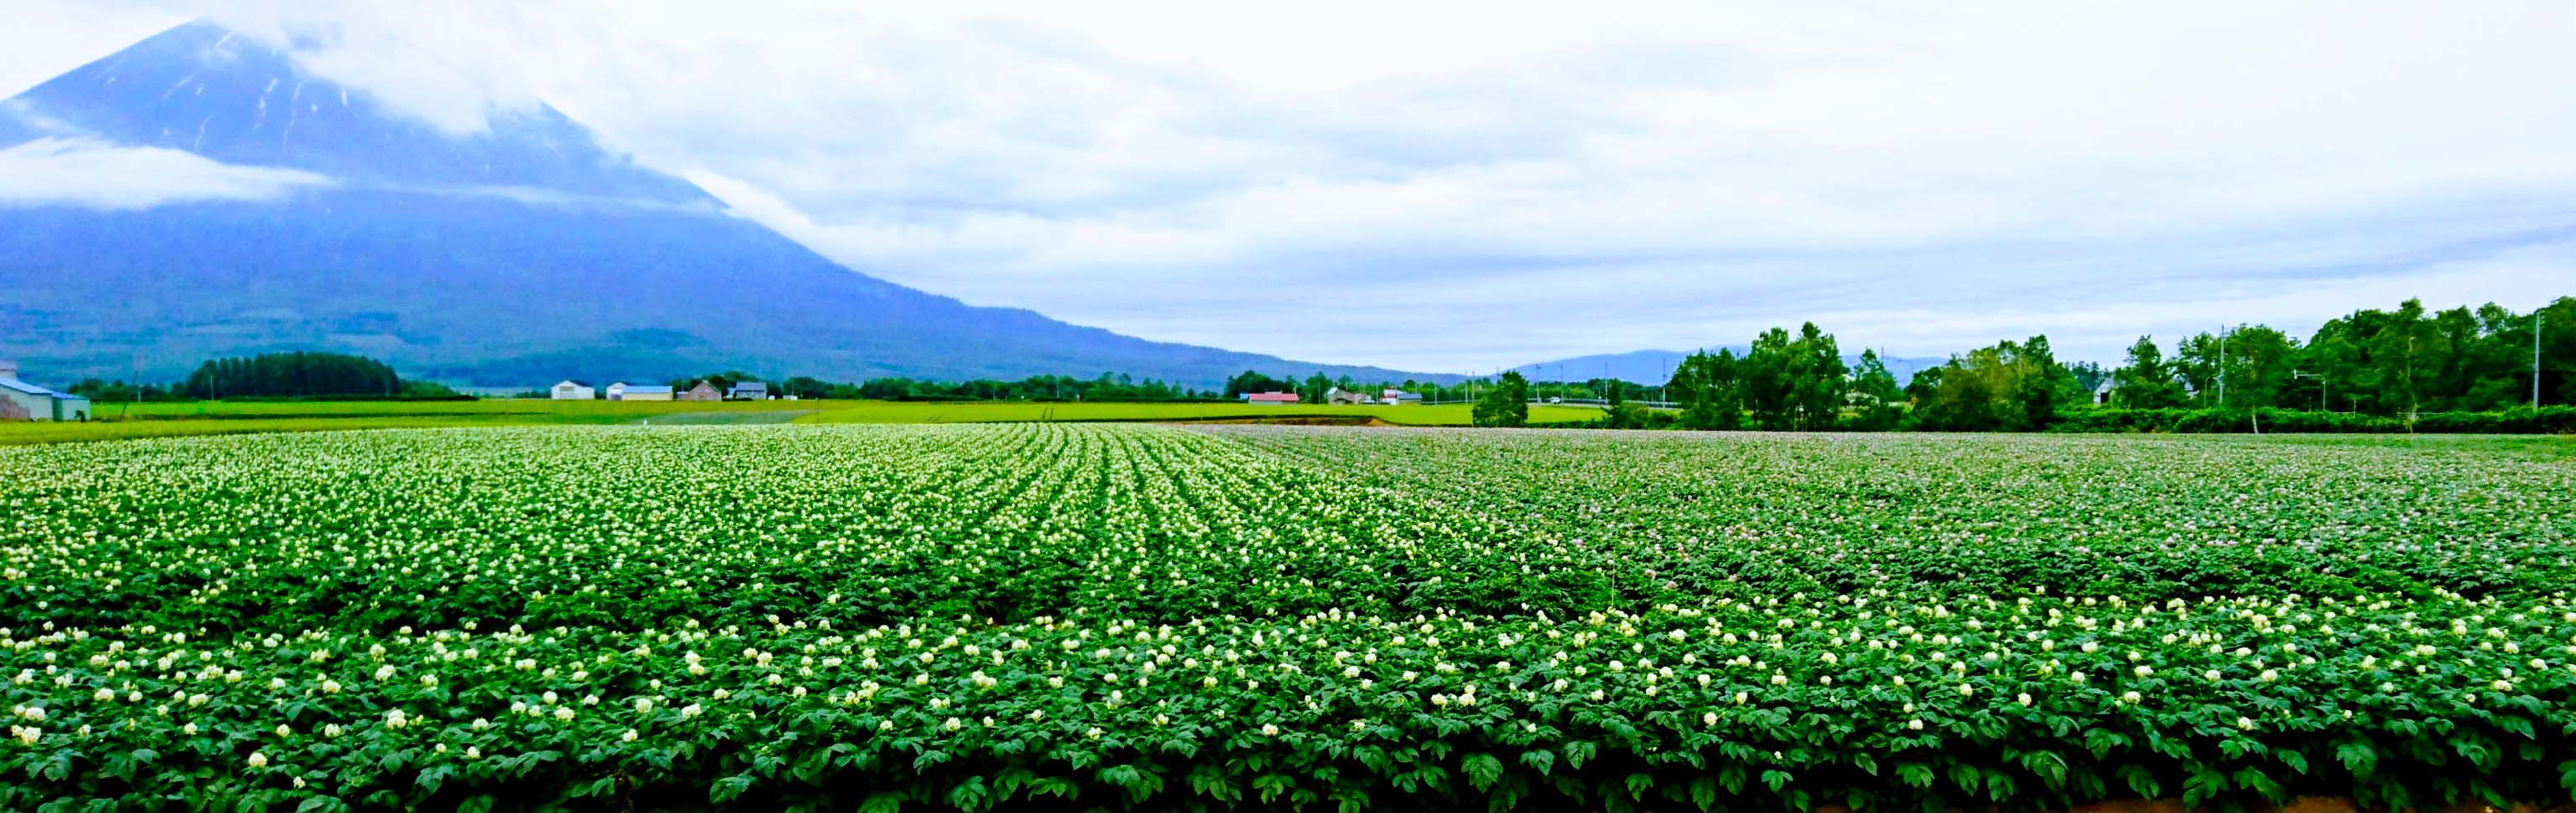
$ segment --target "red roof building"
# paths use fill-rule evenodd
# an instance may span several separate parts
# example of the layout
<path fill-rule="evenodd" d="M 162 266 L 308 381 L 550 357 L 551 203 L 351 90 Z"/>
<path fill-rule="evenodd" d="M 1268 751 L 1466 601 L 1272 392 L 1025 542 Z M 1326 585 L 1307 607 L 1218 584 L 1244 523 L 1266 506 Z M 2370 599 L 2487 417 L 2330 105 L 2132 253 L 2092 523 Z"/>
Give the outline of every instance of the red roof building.
<path fill-rule="evenodd" d="M 1268 393 L 1248 393 L 1243 396 L 1246 401 L 1250 403 L 1281 404 L 1299 403 L 1300 397 L 1294 393 L 1270 392 Z"/>

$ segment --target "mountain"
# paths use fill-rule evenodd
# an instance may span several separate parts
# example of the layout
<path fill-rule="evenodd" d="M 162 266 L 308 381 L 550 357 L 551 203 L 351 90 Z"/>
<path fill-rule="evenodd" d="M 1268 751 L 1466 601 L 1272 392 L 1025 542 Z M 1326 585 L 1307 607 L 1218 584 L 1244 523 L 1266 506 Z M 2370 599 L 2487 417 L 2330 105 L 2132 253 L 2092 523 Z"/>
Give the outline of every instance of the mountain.
<path fill-rule="evenodd" d="M 1671 373 L 1691 351 L 1640 350 L 1614 354 L 1590 355 L 1524 365 L 1512 368 L 1535 380 L 1558 380 L 1581 381 L 1604 377 L 1644 384 L 1658 384 L 1670 380 Z M 1907 383 L 1917 371 L 1946 364 L 1946 359 L 1885 357 L 1880 359 L 1901 386 Z M 1844 357 L 1845 365 L 1857 365 L 1860 356 L 1853 354 Z M 1727 347 L 1740 356 L 1747 352 L 1748 346 Z M 1712 353 L 1720 348 L 1708 348 Z"/>
<path fill-rule="evenodd" d="M 526 386 L 573 378 L 657 380 L 720 369 L 843 380 L 895 375 L 949 380 L 1117 372 L 1212 388 L 1241 370 L 1382 380 L 1458 378 L 1308 362 L 1128 337 L 1016 309 L 975 307 L 852 271 L 765 227 L 727 213 L 721 202 L 688 182 L 606 152 L 586 128 L 549 107 L 495 116 L 484 132 L 456 136 L 381 106 L 370 94 L 310 74 L 288 54 L 203 21 L 170 30 L 0 103 L 0 158 L 145 162 L 219 191 L 173 201 L 0 200 L 0 353 L 55 381 L 90 375 L 173 379 L 206 357 L 283 350 L 337 350 L 378 356 L 409 374 L 476 386 Z"/>

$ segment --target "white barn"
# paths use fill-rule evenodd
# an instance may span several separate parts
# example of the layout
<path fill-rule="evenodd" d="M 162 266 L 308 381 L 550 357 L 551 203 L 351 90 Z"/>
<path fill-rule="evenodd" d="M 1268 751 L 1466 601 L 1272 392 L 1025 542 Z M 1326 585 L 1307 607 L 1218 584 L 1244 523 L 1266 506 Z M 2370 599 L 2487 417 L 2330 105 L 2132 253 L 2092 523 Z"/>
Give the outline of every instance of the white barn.
<path fill-rule="evenodd" d="M 672 387 L 666 386 L 640 385 L 618 382 L 609 386 L 606 391 L 607 400 L 616 401 L 674 401 L 674 391 Z"/>
<path fill-rule="evenodd" d="M 91 402 L 85 397 L 55 391 L 17 379 L 17 368 L 15 362 L 0 362 L 0 420 L 65 421 L 87 421 L 93 416 Z"/>
<path fill-rule="evenodd" d="M 592 400 L 598 397 L 596 390 L 592 385 L 576 380 L 565 380 L 554 385 L 550 392 L 552 400 Z"/>

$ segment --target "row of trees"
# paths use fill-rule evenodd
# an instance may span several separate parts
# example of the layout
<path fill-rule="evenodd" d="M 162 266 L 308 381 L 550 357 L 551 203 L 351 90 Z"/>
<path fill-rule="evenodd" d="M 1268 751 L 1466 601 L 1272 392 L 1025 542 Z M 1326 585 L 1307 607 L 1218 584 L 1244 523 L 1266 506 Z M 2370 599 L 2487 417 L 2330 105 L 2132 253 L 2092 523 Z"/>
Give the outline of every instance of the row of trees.
<path fill-rule="evenodd" d="M 2576 298 L 2561 298 L 2529 315 L 2494 305 L 2429 312 L 2415 299 L 2387 311 L 2365 309 L 2328 322 L 2304 342 L 2274 327 L 2251 325 L 2185 337 L 2168 356 L 2151 337 L 2140 337 L 2119 369 L 2058 361 L 2044 334 L 1954 354 L 1945 364 L 1918 372 L 1901 390 L 1873 351 L 1846 368 L 1832 336 L 1807 323 L 1795 336 L 1778 327 L 1759 336 L 1742 357 L 1726 350 L 1689 355 L 1666 384 L 1679 410 L 1669 423 L 1696 429 L 2010 431 L 2045 430 L 2071 412 L 2096 406 L 2096 392 L 2107 392 L 2107 406 L 2134 409 L 2312 409 L 2411 419 L 2424 412 L 2490 412 L 2523 405 L 2576 403 Z"/>
<path fill-rule="evenodd" d="M 1858 371 L 1846 366 L 1835 338 L 1811 322 L 1803 324 L 1795 336 L 1778 327 L 1759 335 L 1740 358 L 1730 349 L 1687 356 L 1665 386 L 1669 397 L 1680 408 L 1679 425 L 1699 429 L 1816 430 L 1834 428 L 1844 420 L 1845 407 L 1858 404 L 1865 419 L 1894 425 L 1896 392 L 1894 380 L 1874 351 L 1864 352 Z"/>
<path fill-rule="evenodd" d="M 233 398 L 453 398 L 458 394 L 434 382 L 403 380 L 388 364 L 363 356 L 313 352 L 289 352 L 207 360 L 181 381 L 171 385 L 146 384 L 90 378 L 74 384 L 69 391 L 98 401 L 163 400 Z"/>
<path fill-rule="evenodd" d="M 1138 380 L 1124 374 L 1104 373 L 1093 379 L 1051 375 L 1034 376 L 1014 381 L 980 379 L 960 382 L 946 382 L 898 377 L 873 378 L 854 383 L 831 382 L 809 376 L 795 376 L 772 380 L 739 371 L 727 371 L 671 381 L 675 389 L 687 389 L 703 381 L 721 390 L 742 382 L 765 382 L 773 394 L 804 399 L 923 401 L 1021 400 L 1030 401 L 1161 402 L 1218 401 L 1219 394 L 1151 379 Z"/>
<path fill-rule="evenodd" d="M 2518 314 L 2495 304 L 2428 312 L 2419 300 L 2408 300 L 2393 310 L 2366 309 L 2326 322 L 2305 343 L 2268 325 L 2242 325 L 2218 334 L 2204 332 L 2182 339 L 2168 357 L 2150 337 L 2142 337 L 2129 349 L 2125 366 L 2113 372 L 2112 404 L 2132 408 L 2288 407 L 2378 415 L 2414 415 L 2425 412 L 2489 411 L 2533 403 L 2536 356 L 2538 401 L 2562 405 L 2576 400 L 2576 298 L 2562 297 L 2530 314 Z"/>
<path fill-rule="evenodd" d="M 1302 379 L 1275 377 L 1255 371 L 1246 371 L 1227 381 L 1220 395 L 1224 399 L 1234 399 L 1245 394 L 1275 392 L 1297 393 L 1304 402 L 1322 402 L 1333 388 L 1372 394 L 1390 388 L 1420 394 L 1431 403 L 1460 402 L 1481 398 L 1491 383 L 1480 381 L 1473 387 L 1464 382 L 1448 385 L 1412 379 L 1397 381 L 1362 381 L 1348 375 L 1330 378 L 1317 371 Z M 1599 391 L 1596 386 L 1580 393 L 1579 397 L 1595 397 L 1590 393 Z"/>
<path fill-rule="evenodd" d="M 1213 401 L 1259 392 L 1292 392 L 1317 403 L 1334 387 L 1368 393 L 1388 386 L 1422 394 L 1431 402 L 1474 402 L 1482 425 L 1522 425 L 1537 394 L 1608 401 L 1617 425 L 1673 425 L 1698 429 L 2031 431 L 2047 428 L 2068 411 L 2094 405 L 2099 392 L 2108 406 L 2143 410 L 2292 408 L 2411 418 L 2421 413 L 2493 411 L 2527 403 L 2576 404 L 2576 298 L 2562 297 L 2527 315 L 2497 305 L 2429 311 L 2416 299 L 2389 310 L 2366 309 L 2328 321 L 2305 341 L 2271 326 L 2254 324 L 2184 337 L 2167 352 L 2150 336 L 2137 340 L 2118 369 L 2057 361 L 2045 335 L 1955 354 L 1901 387 L 1872 350 L 1847 367 L 1835 338 L 1812 323 L 1765 331 L 1743 352 L 1696 353 L 1684 359 L 1658 393 L 1679 408 L 1669 416 L 1622 405 L 1658 388 L 1616 380 L 1534 384 L 1518 373 L 1446 386 L 1422 381 L 1362 382 L 1315 373 L 1298 380 L 1246 370 L 1215 391 L 1114 374 L 946 382 L 891 377 L 840 384 L 806 376 L 769 380 L 736 370 L 671 381 L 675 387 L 765 380 L 774 393 L 808 399 L 1116 401 Z M 208 360 L 181 382 L 165 386 L 85 379 L 70 390 L 96 399 L 453 397 L 443 386 L 401 379 L 389 365 L 362 356 L 298 352 Z"/>
<path fill-rule="evenodd" d="M 1946 364 L 1918 372 L 1904 390 L 1913 410 L 1905 419 L 1906 427 L 1931 431 L 2036 431 L 2054 422 L 2061 407 L 2091 403 L 2089 391 L 2075 369 L 2058 362 L 2044 334 L 2018 342 L 2008 340 L 1953 357 Z"/>

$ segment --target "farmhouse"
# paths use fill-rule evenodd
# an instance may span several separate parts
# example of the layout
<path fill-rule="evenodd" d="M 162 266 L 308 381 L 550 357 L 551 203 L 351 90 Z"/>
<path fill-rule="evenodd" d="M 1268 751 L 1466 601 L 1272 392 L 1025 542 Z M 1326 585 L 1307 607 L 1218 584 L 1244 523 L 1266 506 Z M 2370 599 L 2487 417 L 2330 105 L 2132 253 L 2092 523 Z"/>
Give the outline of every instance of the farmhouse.
<path fill-rule="evenodd" d="M 576 380 L 565 380 L 554 385 L 550 392 L 552 400 L 594 400 L 597 396 L 595 388 L 587 383 Z"/>
<path fill-rule="evenodd" d="M 608 401 L 672 401 L 674 394 L 673 388 L 665 386 L 635 385 L 622 382 L 611 384 L 606 391 Z"/>
<path fill-rule="evenodd" d="M 694 402 L 703 401 L 715 401 L 722 400 L 723 394 L 710 383 L 705 381 L 700 381 L 692 388 L 678 395 L 677 400 Z"/>
<path fill-rule="evenodd" d="M 17 379 L 17 368 L 15 362 L 0 362 L 0 420 L 65 421 L 87 421 L 92 415 L 91 402 L 85 397 L 58 392 Z"/>
<path fill-rule="evenodd" d="M 1422 395 L 1418 393 L 1407 392 L 1393 388 L 1386 388 L 1381 395 L 1381 403 L 1388 405 L 1413 405 L 1422 403 Z"/>
<path fill-rule="evenodd" d="M 1267 392 L 1265 393 L 1247 393 L 1242 396 L 1244 401 L 1254 404 L 1268 404 L 1281 405 L 1298 403 L 1300 398 L 1296 393 Z"/>
<path fill-rule="evenodd" d="M 1331 405 L 1361 405 L 1371 403 L 1372 399 L 1361 393 L 1334 387 L 1327 392 L 1327 403 Z"/>
<path fill-rule="evenodd" d="M 767 400 L 769 395 L 765 382 L 738 382 L 728 389 L 725 394 L 725 400 Z"/>

